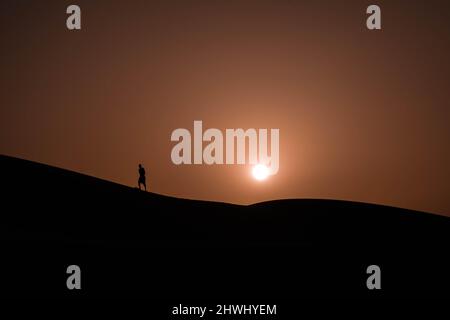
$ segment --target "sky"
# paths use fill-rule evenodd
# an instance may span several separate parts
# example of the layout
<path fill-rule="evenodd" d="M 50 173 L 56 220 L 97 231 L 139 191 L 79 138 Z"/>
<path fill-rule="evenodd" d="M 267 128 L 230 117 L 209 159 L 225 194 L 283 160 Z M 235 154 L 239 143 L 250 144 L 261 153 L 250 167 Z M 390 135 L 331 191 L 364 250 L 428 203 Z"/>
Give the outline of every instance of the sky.
<path fill-rule="evenodd" d="M 272 199 L 307 198 L 341 199 L 382 204 L 450 215 L 450 113 L 449 109 L 450 47 L 450 3 L 446 1 L 268 1 L 264 0 L 102 1 L 7 1 L 0 2 L 0 92 L 0 153 L 53 165 L 131 186 L 137 186 L 137 164 L 142 163 L 146 169 L 149 189 L 153 192 L 180 197 L 248 204 Z M 263 181 L 252 179 L 250 165 L 174 165 L 170 156 L 175 143 L 169 140 L 174 129 L 185 128 L 193 132 L 193 120 L 202 120 L 204 128 L 244 128 L 278 128 L 280 132 L 279 172 Z M 366 8 L 374 2 L 381 7 L 382 30 L 371 31 L 366 28 Z M 81 30 L 69 31 L 66 27 L 66 7 L 75 3 L 81 7 Z"/>

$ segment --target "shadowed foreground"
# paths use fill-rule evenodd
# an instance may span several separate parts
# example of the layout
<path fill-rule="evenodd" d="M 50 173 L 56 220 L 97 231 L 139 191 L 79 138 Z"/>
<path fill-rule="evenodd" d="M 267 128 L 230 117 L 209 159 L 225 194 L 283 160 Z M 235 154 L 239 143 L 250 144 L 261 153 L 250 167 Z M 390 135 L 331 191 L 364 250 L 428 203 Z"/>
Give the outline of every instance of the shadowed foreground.
<path fill-rule="evenodd" d="M 159 299 L 347 297 L 449 297 L 450 287 L 447 258 L 450 241 L 450 219 L 442 216 L 390 207 L 352 202 L 328 200 L 279 200 L 247 206 L 172 198 L 139 190 L 77 173 L 10 157 L 0 156 L 2 205 L 1 232 L 1 248 L 5 255 L 1 270 L 7 280 L 1 289 L 3 294 L 19 295 L 80 296 L 145 296 Z M 83 290 L 76 292 L 67 290 L 65 286 L 65 268 L 71 264 L 79 264 L 83 272 Z M 380 265 L 382 272 L 382 291 L 368 291 L 366 285 L 366 267 L 372 264 Z M 30 270 L 33 270 L 33 285 L 30 285 Z"/>

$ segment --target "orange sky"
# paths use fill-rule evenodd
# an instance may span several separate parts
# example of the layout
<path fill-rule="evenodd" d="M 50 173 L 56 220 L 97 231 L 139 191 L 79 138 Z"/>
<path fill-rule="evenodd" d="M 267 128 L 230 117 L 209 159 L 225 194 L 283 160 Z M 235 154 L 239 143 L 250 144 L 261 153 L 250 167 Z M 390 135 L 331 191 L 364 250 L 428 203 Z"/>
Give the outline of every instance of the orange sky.
<path fill-rule="evenodd" d="M 382 31 L 368 31 L 365 26 L 365 8 L 372 2 L 364 1 L 195 1 L 76 1 L 82 11 L 82 31 L 67 31 L 65 8 L 73 2 L 55 1 L 24 2 L 4 1 L 0 4 L 1 38 L 0 153 L 25 158 L 81 172 L 132 186 L 137 183 L 137 163 L 143 163 L 147 170 L 150 189 L 155 192 L 183 197 L 245 203 L 281 198 L 336 198 L 392 205 L 450 215 L 449 91 L 450 63 L 450 3 L 444 1 L 376 1 L 382 9 Z M 192 128 L 194 120 L 202 120 L 204 128 L 280 128 L 280 171 L 262 183 L 251 178 L 249 166 L 175 166 L 170 159 L 172 131 L 177 128 Z"/>

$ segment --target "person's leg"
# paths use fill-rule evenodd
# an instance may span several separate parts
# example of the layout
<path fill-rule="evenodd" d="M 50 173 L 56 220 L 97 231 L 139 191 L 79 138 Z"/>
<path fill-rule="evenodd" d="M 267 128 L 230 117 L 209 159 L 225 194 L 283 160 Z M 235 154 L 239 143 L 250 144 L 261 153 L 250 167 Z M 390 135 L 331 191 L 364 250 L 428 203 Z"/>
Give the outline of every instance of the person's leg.
<path fill-rule="evenodd" d="M 147 191 L 146 188 L 146 182 L 144 180 L 143 184 L 144 186 L 144 190 Z"/>

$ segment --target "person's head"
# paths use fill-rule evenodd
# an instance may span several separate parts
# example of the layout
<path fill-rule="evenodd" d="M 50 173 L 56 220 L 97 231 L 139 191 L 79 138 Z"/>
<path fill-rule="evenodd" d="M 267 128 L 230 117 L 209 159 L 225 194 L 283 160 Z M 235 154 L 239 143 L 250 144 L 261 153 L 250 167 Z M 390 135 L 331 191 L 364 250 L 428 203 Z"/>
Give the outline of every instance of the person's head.
<path fill-rule="evenodd" d="M 138 168 L 142 168 L 142 165 L 141 164 L 137 165 L 140 167 Z"/>

